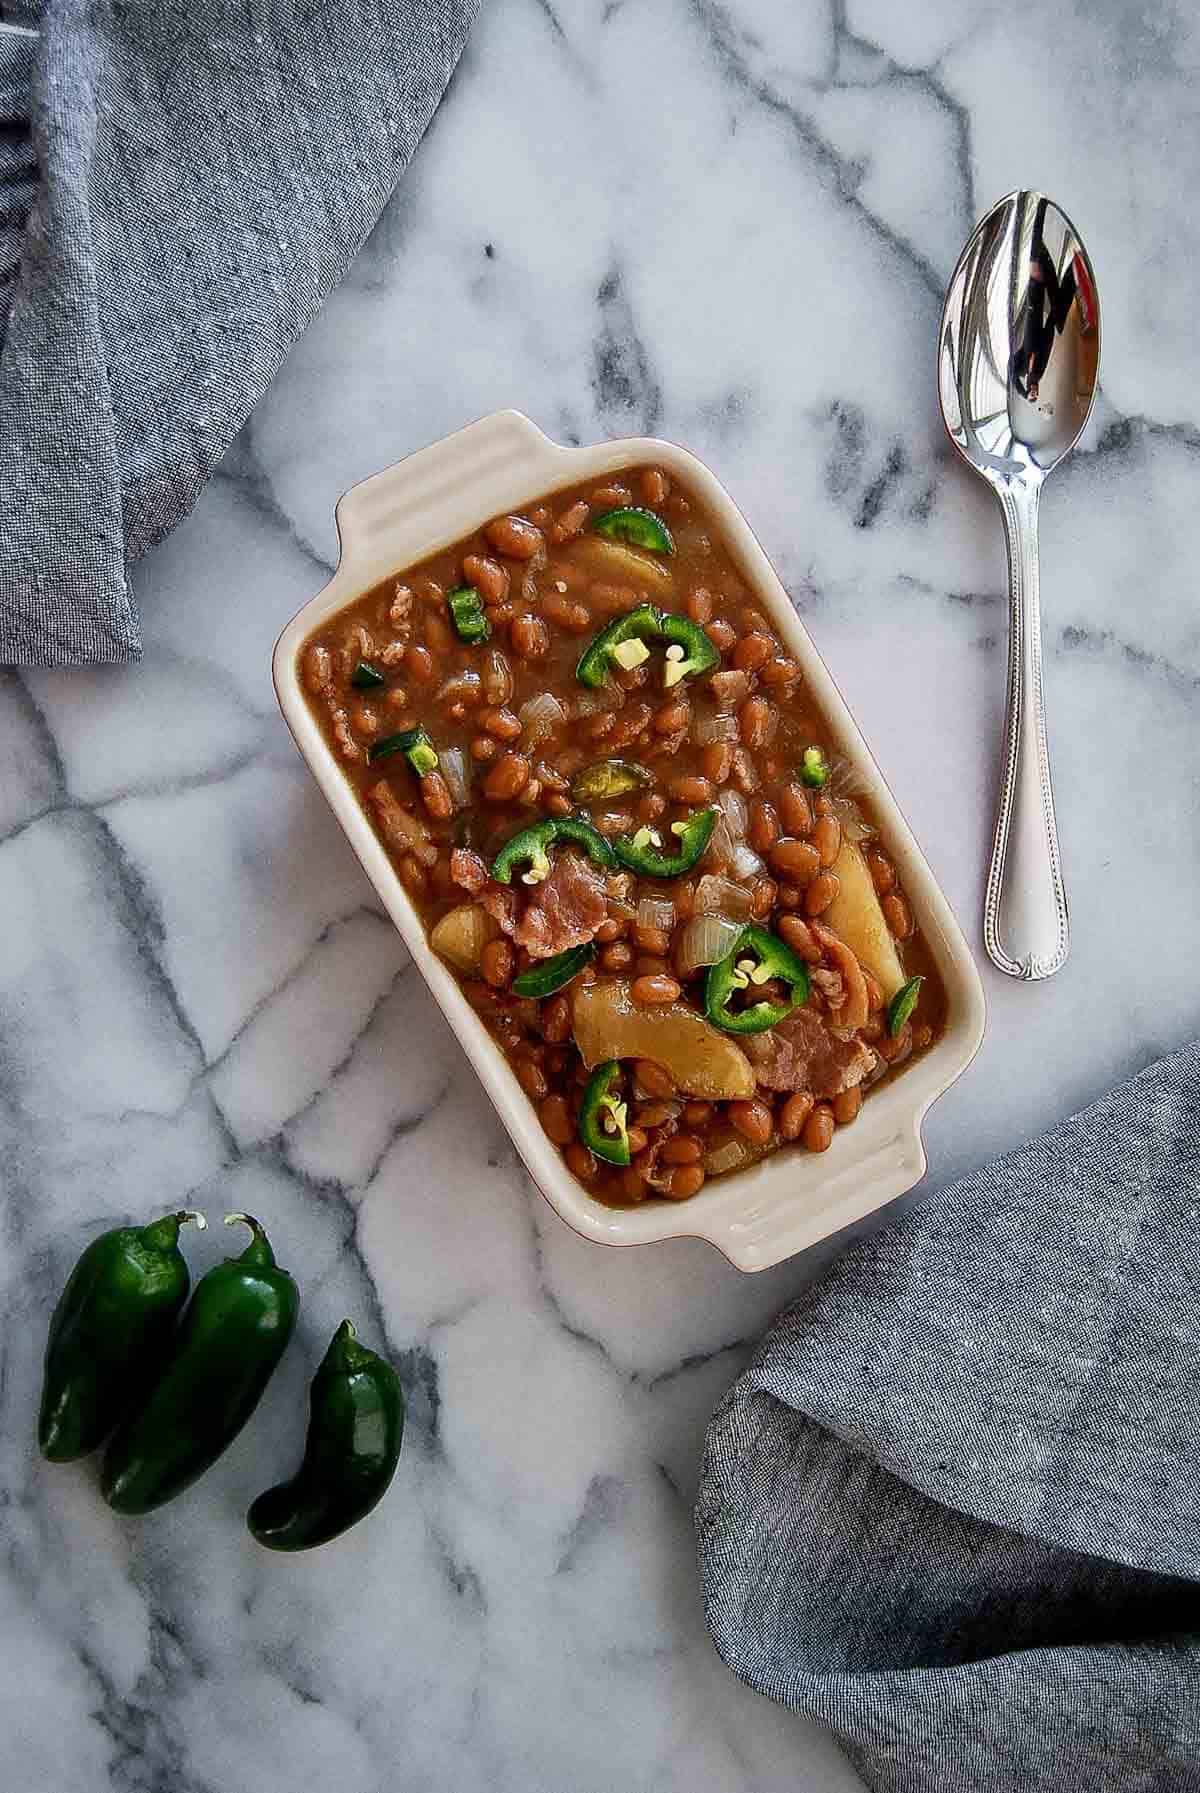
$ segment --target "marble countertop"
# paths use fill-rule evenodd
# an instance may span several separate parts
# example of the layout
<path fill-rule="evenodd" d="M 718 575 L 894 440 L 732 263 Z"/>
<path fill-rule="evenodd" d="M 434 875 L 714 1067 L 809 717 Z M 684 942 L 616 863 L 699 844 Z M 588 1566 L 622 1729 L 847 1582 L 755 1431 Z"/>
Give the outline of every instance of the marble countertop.
<path fill-rule="evenodd" d="M 859 1783 L 822 1732 L 741 1688 L 712 1653 L 700 1609 L 689 1517 L 703 1423 L 757 1334 L 823 1254 L 748 1280 L 694 1241 L 616 1254 L 579 1241 L 538 1197 L 295 754 L 272 701 L 268 652 L 281 625 L 323 582 L 336 551 L 331 507 L 346 485 L 480 414 L 513 404 L 565 441 L 653 431 L 684 441 L 715 467 L 760 533 L 975 943 L 991 822 L 1004 676 L 1005 564 L 993 500 L 951 464 L 936 412 L 932 347 L 944 283 L 977 211 L 1014 185 L 1044 186 L 1075 216 L 1095 260 L 1105 313 L 1104 390 L 1082 451 L 1052 480 L 1043 516 L 1048 697 L 1062 841 L 1073 904 L 1074 956 L 1051 984 L 1019 988 L 989 973 L 990 1032 L 976 1067 L 930 1117 L 928 1189 L 1042 1128 L 1195 1031 L 1196 709 L 1200 667 L 1193 534 L 1200 449 L 1194 284 L 1200 225 L 1172 200 L 1200 184 L 1200 31 L 1181 8 L 846 0 L 784 8 L 767 0 L 492 0 L 412 172 L 338 294 L 286 365 L 191 518 L 135 575 L 148 646 L 140 669 L 7 677 L 0 684 L 0 1134 L 4 1182 L 3 1293 L 0 1782 L 63 1793 L 160 1787 L 183 1793 L 427 1790 L 431 1793 L 838 1793 Z M 149 1521 L 118 1524 L 96 1496 L 92 1468 L 47 1469 L 29 1444 L 46 1316 L 69 1263 L 93 1231 L 183 1203 L 260 1213 L 304 1285 L 303 1331 L 253 1423 L 202 1485 Z M 366 1526 L 309 1559 L 270 1558 L 244 1532 L 244 1508 L 298 1448 L 307 1376 L 343 1313 L 394 1354 L 410 1382 L 410 1430 L 394 1493 Z"/>

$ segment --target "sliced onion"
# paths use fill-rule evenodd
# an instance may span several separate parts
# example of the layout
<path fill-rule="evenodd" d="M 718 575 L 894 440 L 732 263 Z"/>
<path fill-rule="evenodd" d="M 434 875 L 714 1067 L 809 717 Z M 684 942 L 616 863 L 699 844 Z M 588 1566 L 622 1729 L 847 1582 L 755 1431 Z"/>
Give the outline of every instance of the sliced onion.
<path fill-rule="evenodd" d="M 636 914 L 637 925 L 641 927 L 670 931 L 675 922 L 675 905 L 671 899 L 645 896 L 639 901 Z"/>
<path fill-rule="evenodd" d="M 751 912 L 751 893 L 746 887 L 718 874 L 706 874 L 699 881 L 696 887 L 693 906 L 695 914 L 718 913 L 743 922 L 749 919 Z"/>
<path fill-rule="evenodd" d="M 739 791 L 727 786 L 721 789 L 717 797 L 717 803 L 725 819 L 732 839 L 736 843 L 744 839 L 748 823 L 748 813 L 746 801 Z"/>
<path fill-rule="evenodd" d="M 739 1136 L 734 1136 L 723 1141 L 708 1152 L 703 1161 L 706 1174 L 710 1176 L 718 1176 L 741 1168 L 754 1161 L 759 1152 L 749 1141 Z"/>
<path fill-rule="evenodd" d="M 731 863 L 731 869 L 739 879 L 755 879 L 764 873 L 764 864 L 760 857 L 744 842 L 738 842 L 735 848 Z"/>
<path fill-rule="evenodd" d="M 736 717 L 730 712 L 717 711 L 710 714 L 699 716 L 693 725 L 693 737 L 697 743 L 704 745 L 728 741 L 736 741 L 738 737 L 738 723 Z"/>
<path fill-rule="evenodd" d="M 439 755 L 439 766 L 456 810 L 466 807 L 468 800 L 467 765 L 465 753 L 459 747 L 443 750 Z"/>
<path fill-rule="evenodd" d="M 518 713 L 524 733 L 524 745 L 534 745 L 546 738 L 565 720 L 565 712 L 557 699 L 549 693 L 540 693 L 526 701 Z"/>
<path fill-rule="evenodd" d="M 506 705 L 513 694 L 513 678 L 508 660 L 500 648 L 492 646 L 485 656 L 483 677 L 484 693 L 489 704 L 498 707 Z"/>
<path fill-rule="evenodd" d="M 718 962 L 729 953 L 743 928 L 744 922 L 718 912 L 706 912 L 693 917 L 682 931 L 677 948 L 677 961 L 679 969 L 685 976 L 695 970 Z"/>

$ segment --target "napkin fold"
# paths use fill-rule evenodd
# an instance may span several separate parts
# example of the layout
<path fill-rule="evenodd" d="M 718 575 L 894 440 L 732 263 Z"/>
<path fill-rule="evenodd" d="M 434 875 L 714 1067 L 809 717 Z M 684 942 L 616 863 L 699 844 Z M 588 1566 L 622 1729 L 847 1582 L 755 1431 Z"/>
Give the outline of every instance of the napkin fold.
<path fill-rule="evenodd" d="M 869 1788 L 980 1793 L 1107 1793 L 1108 1788 L 1173 1793 L 1200 1787 L 1200 1045 L 1195 1043 L 1154 1066 L 1052 1132 L 951 1187 L 885 1233 L 854 1247 L 778 1321 L 709 1424 L 696 1518 L 707 1618 L 720 1654 L 749 1685 L 831 1726 Z"/>
<path fill-rule="evenodd" d="M 138 622 L 125 579 L 126 566 L 166 534 L 187 511 L 281 362 L 370 232 L 429 122 L 465 42 L 476 0 L 56 0 L 27 10 L 33 32 L 0 27 L 0 591 L 0 665 L 128 661 L 140 653 Z"/>

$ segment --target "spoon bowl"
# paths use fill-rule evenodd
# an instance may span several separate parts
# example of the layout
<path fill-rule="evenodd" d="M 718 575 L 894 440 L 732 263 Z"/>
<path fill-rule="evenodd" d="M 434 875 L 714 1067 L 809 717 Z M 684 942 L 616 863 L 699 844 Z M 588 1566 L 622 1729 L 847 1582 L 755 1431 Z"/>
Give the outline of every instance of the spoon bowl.
<path fill-rule="evenodd" d="M 1001 792 L 984 911 L 985 945 L 994 963 L 1009 975 L 1025 979 L 1048 977 L 1062 965 L 1069 951 L 1069 916 L 1056 830 L 1043 707 L 1038 564 L 1038 516 L 1042 481 L 1075 444 L 1086 423 L 1097 391 L 1100 348 L 1099 302 L 1094 272 L 1081 238 L 1061 208 L 1036 191 L 1017 191 L 1000 200 L 980 221 L 962 253 L 948 289 L 939 334 L 938 385 L 942 415 L 951 440 L 968 465 L 994 488 L 1001 507 L 1008 547 L 1010 602 L 1008 684 Z"/>

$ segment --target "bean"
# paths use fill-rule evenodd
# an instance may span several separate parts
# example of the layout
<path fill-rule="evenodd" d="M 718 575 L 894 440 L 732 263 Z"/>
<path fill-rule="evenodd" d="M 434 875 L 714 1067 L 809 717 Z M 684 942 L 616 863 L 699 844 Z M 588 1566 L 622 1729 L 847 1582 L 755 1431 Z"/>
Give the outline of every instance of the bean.
<path fill-rule="evenodd" d="M 563 544 L 574 539 L 581 533 L 587 522 L 590 514 L 590 507 L 587 501 L 582 499 L 576 501 L 563 512 L 550 530 L 551 541 L 558 545 Z"/>
<path fill-rule="evenodd" d="M 479 720 L 486 732 L 499 740 L 512 741 L 519 737 L 522 731 L 522 725 L 518 717 L 506 707 L 489 708 L 482 712 Z"/>
<path fill-rule="evenodd" d="M 550 523 L 552 516 L 548 506 L 544 504 L 540 504 L 530 511 L 530 520 L 538 528 L 544 530 Z"/>
<path fill-rule="evenodd" d="M 541 606 L 543 615 L 553 623 L 574 633 L 582 633 L 590 629 L 592 621 L 590 613 L 584 605 L 570 600 L 561 594 L 551 591 L 542 595 Z"/>
<path fill-rule="evenodd" d="M 427 575 L 417 577 L 416 583 L 419 593 L 424 600 L 432 604 L 441 604 L 444 600 L 445 595 L 443 587 L 437 580 Z"/>
<path fill-rule="evenodd" d="M 655 714 L 653 722 L 654 732 L 662 736 L 669 735 L 687 727 L 691 719 L 691 705 L 685 700 L 680 699 L 665 705 Z"/>
<path fill-rule="evenodd" d="M 615 715 L 610 711 L 599 711 L 584 721 L 584 733 L 590 741 L 597 742 L 612 731 L 616 721 Z"/>
<path fill-rule="evenodd" d="M 408 701 L 407 692 L 401 687 L 393 687 L 384 695 L 384 702 L 389 709 L 396 712 L 400 712 L 406 709 Z"/>
<path fill-rule="evenodd" d="M 402 582 L 397 582 L 388 610 L 388 620 L 393 628 L 400 629 L 409 623 L 413 602 L 413 593 L 410 586 Z"/>
<path fill-rule="evenodd" d="M 882 896 L 892 889 L 895 882 L 895 871 L 888 858 L 878 847 L 873 846 L 868 848 L 865 856 L 874 887 L 878 895 Z"/>
<path fill-rule="evenodd" d="M 785 837 L 776 844 L 769 854 L 771 866 L 780 876 L 802 887 L 815 878 L 821 868 L 819 855 L 815 847 L 806 841 Z"/>
<path fill-rule="evenodd" d="M 550 642 L 549 631 L 541 619 L 526 611 L 514 616 L 511 626 L 511 640 L 514 651 L 523 659 L 535 659 L 543 657 L 547 653 Z"/>
<path fill-rule="evenodd" d="M 676 1001 L 681 993 L 681 986 L 677 980 L 665 973 L 644 973 L 636 977 L 631 987 L 631 997 L 638 1006 L 651 1006 L 664 1005 Z"/>
<path fill-rule="evenodd" d="M 639 799 L 636 806 L 636 810 L 639 820 L 645 823 L 650 823 L 660 818 L 666 809 L 666 800 L 662 795 L 656 792 L 648 792 Z"/>
<path fill-rule="evenodd" d="M 813 828 L 813 819 L 810 801 L 804 787 L 797 783 L 791 783 L 780 793 L 779 808 L 782 822 L 789 834 L 796 836 L 807 836 Z"/>
<path fill-rule="evenodd" d="M 779 1129 L 782 1138 L 787 1141 L 793 1141 L 799 1138 L 814 1108 L 814 1097 L 810 1091 L 798 1091 L 787 1098 L 779 1113 Z"/>
<path fill-rule="evenodd" d="M 769 878 L 759 878 L 753 885 L 751 895 L 751 911 L 756 920 L 762 920 L 769 916 L 775 905 L 778 894 L 778 887 L 775 881 Z"/>
<path fill-rule="evenodd" d="M 434 677 L 434 661 L 427 647 L 417 644 L 410 644 L 405 651 L 404 660 L 405 666 L 410 675 L 420 683 L 428 683 Z"/>
<path fill-rule="evenodd" d="M 875 1044 L 882 1038 L 884 1030 L 884 1023 L 882 1018 L 879 1014 L 869 1017 L 866 1023 L 858 1030 L 860 1038 L 866 1043 Z"/>
<path fill-rule="evenodd" d="M 371 738 L 378 734 L 380 727 L 380 720 L 377 713 L 371 705 L 365 702 L 360 702 L 353 706 L 352 713 L 353 724 L 358 733 L 366 738 Z"/>
<path fill-rule="evenodd" d="M 820 1103 L 812 1111 L 804 1125 L 802 1133 L 803 1142 L 807 1150 L 814 1153 L 821 1153 L 829 1149 L 834 1137 L 835 1123 L 832 1108 L 826 1103 Z"/>
<path fill-rule="evenodd" d="M 777 902 L 781 909 L 788 910 L 793 910 L 799 907 L 802 901 L 802 891 L 792 884 L 786 881 L 779 884 Z"/>
<path fill-rule="evenodd" d="M 661 1099 L 669 1099 L 675 1095 L 676 1085 L 671 1073 L 657 1062 L 639 1058 L 633 1065 L 635 1083 L 649 1096 Z"/>
<path fill-rule="evenodd" d="M 777 841 L 780 833 L 777 814 L 772 804 L 762 798 L 751 804 L 747 838 L 750 846 L 759 854 L 767 854 Z"/>
<path fill-rule="evenodd" d="M 511 945 L 505 938 L 489 941 L 484 947 L 480 956 L 480 971 L 486 982 L 495 989 L 504 989 L 510 984 L 514 968 L 514 953 Z"/>
<path fill-rule="evenodd" d="M 893 936 L 900 940 L 908 939 L 913 930 L 913 922 L 909 908 L 904 898 L 896 889 L 887 892 L 881 899 L 881 906 L 885 920 Z"/>
<path fill-rule="evenodd" d="M 645 953 L 663 955 L 668 951 L 670 944 L 670 931 L 661 928 L 639 924 L 634 927 L 634 940 L 639 950 Z"/>
<path fill-rule="evenodd" d="M 713 618 L 714 602 L 711 592 L 703 586 L 692 589 L 685 601 L 685 610 L 690 619 L 701 624 L 707 624 Z"/>
<path fill-rule="evenodd" d="M 912 1023 L 906 1022 L 896 1036 L 885 1033 L 874 1047 L 884 1061 L 890 1063 L 901 1062 L 912 1051 Z"/>
<path fill-rule="evenodd" d="M 725 652 L 737 641 L 736 632 L 730 623 L 722 618 L 716 618 L 704 626 L 708 637 L 721 653 Z"/>
<path fill-rule="evenodd" d="M 530 775 L 530 762 L 525 756 L 512 752 L 505 752 L 492 766 L 483 782 L 483 794 L 489 799 L 495 801 L 510 801 L 526 786 Z"/>
<path fill-rule="evenodd" d="M 824 913 L 833 902 L 840 888 L 840 879 L 830 871 L 821 871 L 806 888 L 804 902 L 805 912 L 810 917 L 816 917 Z"/>
<path fill-rule="evenodd" d="M 863 973 L 867 991 L 868 1009 L 873 1012 L 883 1008 L 883 989 L 873 975 L 864 968 Z"/>
<path fill-rule="evenodd" d="M 633 1125 L 628 1128 L 628 1144 L 631 1155 L 635 1156 L 646 1149 L 648 1142 L 648 1136 L 640 1127 Z"/>
<path fill-rule="evenodd" d="M 661 1151 L 661 1161 L 670 1164 L 685 1164 L 698 1162 L 702 1156 L 703 1150 L 700 1140 L 689 1134 L 680 1133 L 667 1140 Z"/>
<path fill-rule="evenodd" d="M 484 763 L 494 760 L 499 750 L 497 742 L 489 736 L 482 735 L 474 737 L 470 745 L 470 751 L 472 759 L 480 763 Z"/>
<path fill-rule="evenodd" d="M 591 503 L 599 510 L 630 506 L 632 494 L 628 488 L 614 480 L 595 489 L 590 495 Z"/>
<path fill-rule="evenodd" d="M 766 663 L 774 654 L 775 644 L 769 636 L 758 633 L 748 633 L 737 645 L 732 656 L 732 662 L 735 668 L 746 672 L 755 671 Z"/>
<path fill-rule="evenodd" d="M 548 1043 L 561 1044 L 569 1038 L 571 1030 L 571 1017 L 569 1001 L 564 995 L 553 995 L 542 1004 L 540 1015 L 540 1024 L 543 1037 Z"/>
<path fill-rule="evenodd" d="M 799 668 L 796 662 L 784 656 L 776 656 L 766 662 L 759 670 L 760 683 L 765 687 L 778 688 L 792 684 L 799 676 Z"/>
<path fill-rule="evenodd" d="M 633 827 L 633 816 L 629 811 L 613 810 L 593 814 L 591 820 L 596 830 L 606 837 L 610 837 L 631 832 Z"/>
<path fill-rule="evenodd" d="M 462 565 L 464 581 L 477 590 L 484 604 L 499 603 L 509 594 L 509 573 L 499 562 L 487 556 L 469 555 L 464 558 Z"/>
<path fill-rule="evenodd" d="M 860 1114 L 862 1103 L 862 1092 L 860 1087 L 855 1086 L 838 1094 L 833 1101 L 833 1113 L 836 1124 L 843 1126 L 851 1124 Z"/>
<path fill-rule="evenodd" d="M 424 869 L 412 855 L 405 855 L 399 865 L 399 876 L 404 887 L 412 897 L 421 897 L 427 893 L 428 881 Z"/>
<path fill-rule="evenodd" d="M 557 1093 L 544 1098 L 539 1108 L 539 1117 L 542 1127 L 553 1143 L 561 1147 L 569 1144 L 574 1137 L 575 1129 L 565 1098 Z"/>
<path fill-rule="evenodd" d="M 672 779 L 668 785 L 670 797 L 677 802 L 690 805 L 704 805 L 712 802 L 714 794 L 713 784 L 704 777 L 692 775 L 684 775 Z"/>
<path fill-rule="evenodd" d="M 639 593 L 632 587 L 616 587 L 606 582 L 598 581 L 591 585 L 589 595 L 594 609 L 602 615 L 615 616 L 632 610 L 640 601 Z"/>
<path fill-rule="evenodd" d="M 493 547 L 508 558 L 524 561 L 531 559 L 543 545 L 544 539 L 540 530 L 526 519 L 515 515 L 509 515 L 494 520 L 485 527 L 484 533 Z"/>
<path fill-rule="evenodd" d="M 437 769 L 422 775 L 420 782 L 420 787 L 423 804 L 429 815 L 436 820 L 446 820 L 452 815 L 454 806 L 449 789 L 442 774 Z"/>
<path fill-rule="evenodd" d="M 841 847 L 842 831 L 840 822 L 835 817 L 821 816 L 815 824 L 812 835 L 812 844 L 818 852 L 822 868 L 828 868 L 835 862 Z"/>
<path fill-rule="evenodd" d="M 645 504 L 652 507 L 664 504 L 669 494 L 669 483 L 662 471 L 656 468 L 647 468 L 641 473 L 639 482 L 642 497 Z"/>
<path fill-rule="evenodd" d="M 596 929 L 595 940 L 602 946 L 621 939 L 625 931 L 626 924 L 623 919 L 615 917 L 609 917 Z"/>
<path fill-rule="evenodd" d="M 444 658 L 451 650 L 455 638 L 446 620 L 438 612 L 430 612 L 425 616 L 424 627 L 425 643 L 435 657 Z"/>
<path fill-rule="evenodd" d="M 488 621 L 495 628 L 499 628 L 511 622 L 516 614 L 516 605 L 511 601 L 507 600 L 500 603 L 486 607 L 485 614 Z"/>
<path fill-rule="evenodd" d="M 744 746 L 754 751 L 765 746 L 770 736 L 773 713 L 771 706 L 761 697 L 756 696 L 748 699 L 739 710 L 739 735 Z"/>
<path fill-rule="evenodd" d="M 600 963 L 603 969 L 609 972 L 619 973 L 628 969 L 633 963 L 634 953 L 628 945 L 622 942 L 615 942 L 603 948 L 599 956 Z"/>
<path fill-rule="evenodd" d="M 593 1181 L 597 1173 L 597 1165 L 593 1154 L 576 1139 L 564 1149 L 564 1157 L 568 1167 L 576 1177 L 585 1182 Z"/>
<path fill-rule="evenodd" d="M 731 1124 L 745 1138 L 753 1144 L 764 1145 L 769 1142 L 773 1129 L 773 1118 L 771 1108 L 764 1102 L 757 1099 L 730 1102 L 727 1112 Z"/>
<path fill-rule="evenodd" d="M 700 763 L 705 777 L 714 785 L 723 785 L 729 777 L 732 766 L 733 749 L 729 742 L 714 742 L 705 746 L 700 757 Z"/>
<path fill-rule="evenodd" d="M 661 1192 L 667 1199 L 678 1200 L 688 1199 L 698 1193 L 705 1181 L 705 1172 L 700 1164 L 688 1164 L 675 1167 L 664 1177 Z"/>
<path fill-rule="evenodd" d="M 933 1029 L 927 1024 L 923 1023 L 913 1027 L 913 1051 L 926 1050 L 932 1042 L 933 1036 Z"/>
<path fill-rule="evenodd" d="M 636 1203 L 645 1199 L 648 1189 L 645 1178 L 640 1170 L 633 1164 L 623 1170 L 620 1180 L 621 1194 L 628 1203 Z"/>

